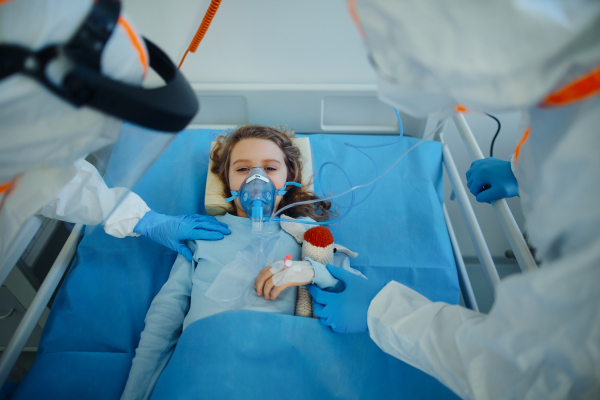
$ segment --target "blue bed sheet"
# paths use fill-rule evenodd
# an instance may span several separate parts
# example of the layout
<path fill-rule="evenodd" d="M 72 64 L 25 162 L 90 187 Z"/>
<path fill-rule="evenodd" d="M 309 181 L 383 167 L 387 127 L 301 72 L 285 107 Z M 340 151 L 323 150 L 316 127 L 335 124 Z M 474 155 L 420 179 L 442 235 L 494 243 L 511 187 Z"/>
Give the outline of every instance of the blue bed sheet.
<path fill-rule="evenodd" d="M 172 359 L 158 382 L 154 398 L 182 398 L 191 389 L 207 398 L 256 398 L 273 397 L 259 387 L 258 376 L 280 390 L 271 394 L 288 398 L 358 398 L 386 396 L 409 398 L 454 398 L 453 394 L 433 378 L 385 354 L 372 343 L 367 334 L 336 335 L 314 320 L 278 315 L 238 312 L 218 315 L 192 324 L 183 334 Z M 87 229 L 73 264 L 56 298 L 44 330 L 36 361 L 14 395 L 14 399 L 55 398 L 111 399 L 119 397 L 124 387 L 149 305 L 167 277 L 177 254 L 144 238 L 116 239 L 105 234 L 102 229 Z M 398 280 L 433 300 L 457 304 L 459 297 L 458 278 L 441 208 L 443 192 L 440 145 L 426 141 L 380 180 L 372 195 L 332 228 L 336 241 L 360 254 L 351 264 L 375 281 Z M 210 143 L 218 131 L 199 130 L 182 132 L 134 189 L 156 212 L 171 214 L 204 213 L 204 194 Z M 356 185 L 371 180 L 376 172 L 369 162 L 355 150 L 343 146 L 343 142 L 370 144 L 389 141 L 389 138 L 357 136 L 311 135 L 315 169 L 326 161 L 334 160 L 341 164 Z M 396 145 L 367 151 L 376 158 L 380 171 L 387 168 L 399 154 L 415 143 L 415 139 L 405 138 Z M 327 166 L 324 181 L 325 190 L 337 191 L 349 185 L 334 168 Z M 278 381 L 288 370 L 302 381 L 302 388 L 290 387 Z M 123 143 L 116 143 L 114 159 L 128 150 Z M 127 124 L 122 128 L 134 134 L 143 130 Z M 369 188 L 357 190 L 356 201 L 361 200 Z M 114 166 L 111 159 L 105 180 L 109 182 Z M 348 195 L 339 201 L 348 204 Z"/>

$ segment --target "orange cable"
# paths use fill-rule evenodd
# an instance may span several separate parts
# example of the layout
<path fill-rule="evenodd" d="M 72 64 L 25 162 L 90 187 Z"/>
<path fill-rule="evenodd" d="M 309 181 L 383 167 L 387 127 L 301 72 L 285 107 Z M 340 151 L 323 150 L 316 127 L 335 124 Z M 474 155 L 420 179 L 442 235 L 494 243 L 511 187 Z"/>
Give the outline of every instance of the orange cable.
<path fill-rule="evenodd" d="M 358 14 L 356 10 L 356 4 L 357 0 L 349 0 L 347 4 L 348 10 L 353 21 L 362 39 L 366 39 L 366 35 L 363 27 L 358 16 Z"/>
<path fill-rule="evenodd" d="M 204 36 L 210 25 L 220 5 L 221 0 L 212 0 L 210 5 L 196 33 L 184 55 L 180 63 L 178 68 L 180 68 L 188 53 L 189 52 L 195 53 L 197 49 Z"/>
<path fill-rule="evenodd" d="M 180 69 L 189 51 L 189 47 L 185 52 L 182 58 L 178 67 L 178 69 Z"/>

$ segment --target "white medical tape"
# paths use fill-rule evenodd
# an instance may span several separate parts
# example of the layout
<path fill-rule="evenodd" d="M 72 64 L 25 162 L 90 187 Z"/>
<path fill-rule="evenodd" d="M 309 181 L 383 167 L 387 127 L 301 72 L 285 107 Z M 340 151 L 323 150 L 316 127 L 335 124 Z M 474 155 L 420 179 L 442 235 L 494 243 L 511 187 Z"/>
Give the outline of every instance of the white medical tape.
<path fill-rule="evenodd" d="M 307 261 L 293 261 L 291 267 L 287 268 L 277 268 L 274 266 L 283 265 L 283 261 L 276 261 L 270 271 L 274 274 L 272 279 L 275 286 L 280 286 L 289 283 L 302 283 L 311 282 L 314 276 L 314 271 L 311 263 Z"/>

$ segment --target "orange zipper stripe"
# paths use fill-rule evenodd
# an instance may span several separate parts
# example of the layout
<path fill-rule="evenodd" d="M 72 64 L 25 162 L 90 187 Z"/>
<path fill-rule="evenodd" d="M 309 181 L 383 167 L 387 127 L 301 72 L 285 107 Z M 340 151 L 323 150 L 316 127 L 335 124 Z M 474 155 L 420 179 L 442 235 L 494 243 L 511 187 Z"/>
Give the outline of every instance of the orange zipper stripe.
<path fill-rule="evenodd" d="M 528 140 L 530 133 L 531 128 L 529 127 L 528 126 L 523 136 L 520 141 L 516 147 L 515 152 L 515 165 L 517 165 L 519 157 L 521 146 Z"/>
<path fill-rule="evenodd" d="M 0 185 L 0 194 L 1 194 L 8 190 L 12 183 L 12 181 L 10 181 Z"/>
<path fill-rule="evenodd" d="M 141 41 L 133 29 L 128 21 L 121 15 L 118 19 L 118 24 L 124 29 L 128 36 L 134 48 L 137 52 L 139 57 L 140 62 L 142 65 L 144 78 L 146 77 L 148 65 L 148 56 L 146 52 L 145 47 L 142 45 Z"/>
<path fill-rule="evenodd" d="M 550 94 L 540 103 L 540 107 L 551 107 L 562 106 L 586 99 L 600 93 L 600 67 L 599 67 L 590 73 L 580 78 L 560 89 Z"/>

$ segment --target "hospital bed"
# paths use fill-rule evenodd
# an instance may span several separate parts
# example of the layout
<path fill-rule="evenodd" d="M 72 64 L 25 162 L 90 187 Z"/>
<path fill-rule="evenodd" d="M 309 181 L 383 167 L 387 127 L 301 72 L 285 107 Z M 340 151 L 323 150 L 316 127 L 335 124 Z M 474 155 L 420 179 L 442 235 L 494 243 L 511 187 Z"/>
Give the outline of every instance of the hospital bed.
<path fill-rule="evenodd" d="M 171 360 L 157 382 L 152 399 L 266 397 L 303 398 L 455 398 L 454 394 L 433 378 L 382 352 L 368 337 L 368 333 L 343 335 L 335 334 L 317 320 L 276 314 L 233 312 L 213 316 L 193 323 L 182 335 Z M 44 307 L 77 247 L 76 257 L 55 300 L 39 346 L 36 361 L 23 382 L 11 389 L 13 399 L 48 398 L 110 399 L 119 397 L 125 385 L 149 305 L 167 278 L 177 254 L 144 238 L 116 239 L 105 234 L 102 229 L 76 226 L 39 293 L 10 345 L 18 353 L 22 336 L 28 336 L 28 324 L 36 321 L 35 305 Z M 399 281 L 435 301 L 457 304 L 461 293 L 467 308 L 478 309 L 443 201 L 442 168 L 446 169 L 492 291 L 499 279 L 442 134 L 437 134 L 434 141 L 426 141 L 409 154 L 399 165 L 381 180 L 371 196 L 352 211 L 342 222 L 331 227 L 336 240 L 360 254 L 351 265 L 377 282 Z M 157 212 L 174 215 L 203 212 L 208 153 L 215 130 L 187 130 L 179 135 L 134 190 Z M 331 135 L 309 135 L 316 169 L 325 161 L 336 160 L 356 184 L 367 182 L 375 176 L 375 170 L 355 151 L 342 143 L 368 144 L 389 142 L 388 137 Z M 522 269 L 535 268 L 522 250 L 524 242 L 505 203 L 497 202 L 496 207 Z M 393 160 L 418 140 L 406 136 L 397 144 L 376 149 L 376 160 Z M 461 114 L 453 117 L 473 157 L 482 157 Z M 341 176 L 330 170 L 325 190 L 345 188 Z M 118 154 L 127 152 L 126 144 L 118 142 L 113 152 L 113 159 L 128 162 Z M 114 164 L 112 159 L 104 178 L 110 186 L 112 170 L 127 166 Z M 136 136 L 138 128 L 124 124 L 123 134 Z M 370 188 L 357 190 L 356 199 L 361 200 Z M 320 182 L 315 182 L 316 192 L 320 192 Z"/>

